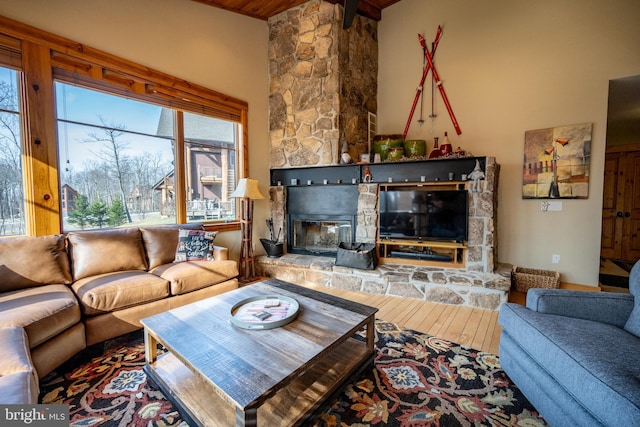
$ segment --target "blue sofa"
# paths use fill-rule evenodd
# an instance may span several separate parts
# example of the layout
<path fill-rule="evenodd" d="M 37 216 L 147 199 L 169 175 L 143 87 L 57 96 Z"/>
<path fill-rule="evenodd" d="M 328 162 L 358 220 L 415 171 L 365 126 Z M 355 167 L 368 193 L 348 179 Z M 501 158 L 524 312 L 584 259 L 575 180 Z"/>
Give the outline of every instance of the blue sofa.
<path fill-rule="evenodd" d="M 501 366 L 529 400 L 551 426 L 626 426 L 640 426 L 640 262 L 637 262 L 630 273 L 630 294 L 604 292 L 600 293 L 549 289 L 529 289 L 525 307 L 511 303 L 503 304 L 500 310 L 499 323 L 502 328 L 499 350 Z"/>

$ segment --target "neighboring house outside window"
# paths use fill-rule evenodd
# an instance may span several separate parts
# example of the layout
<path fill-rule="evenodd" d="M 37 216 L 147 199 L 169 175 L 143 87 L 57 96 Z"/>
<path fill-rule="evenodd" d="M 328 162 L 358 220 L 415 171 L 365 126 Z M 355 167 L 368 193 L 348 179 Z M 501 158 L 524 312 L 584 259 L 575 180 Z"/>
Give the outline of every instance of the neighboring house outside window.
<path fill-rule="evenodd" d="M 73 211 L 75 208 L 75 200 L 78 195 L 77 191 L 67 184 L 64 184 L 61 189 L 61 208 L 64 216 L 67 216 L 69 212 Z"/>
<path fill-rule="evenodd" d="M 235 199 L 230 197 L 235 188 L 237 174 L 236 170 L 237 140 L 238 129 L 235 123 L 228 121 L 185 112 L 184 119 L 186 198 L 187 221 L 229 220 L 235 217 Z M 166 136 L 172 135 L 173 126 L 171 118 L 172 114 L 171 110 L 163 108 L 160 118 L 157 135 Z M 155 185 L 157 190 L 163 192 L 163 197 L 173 201 L 175 189 L 172 172 Z"/>

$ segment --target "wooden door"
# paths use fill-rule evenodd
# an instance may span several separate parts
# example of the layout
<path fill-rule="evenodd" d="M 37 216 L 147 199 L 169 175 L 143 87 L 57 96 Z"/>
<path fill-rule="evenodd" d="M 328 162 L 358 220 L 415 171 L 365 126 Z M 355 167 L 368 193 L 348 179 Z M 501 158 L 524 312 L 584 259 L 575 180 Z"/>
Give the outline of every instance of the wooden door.
<path fill-rule="evenodd" d="M 626 157 L 625 180 L 625 207 L 623 213 L 624 217 L 623 226 L 622 249 L 622 259 L 628 261 L 633 262 L 640 259 L 640 152 L 628 153 Z"/>
<path fill-rule="evenodd" d="M 607 153 L 605 159 L 605 173 L 603 197 L 602 222 L 601 256 L 605 258 L 616 259 L 634 262 L 640 258 L 640 151 L 626 152 Z"/>
<path fill-rule="evenodd" d="M 622 203 L 624 190 L 624 186 L 619 184 L 618 180 L 621 159 L 623 159 L 622 153 L 606 153 L 605 158 L 602 221 L 601 252 L 602 258 L 615 259 L 621 259 L 622 221 L 617 217 L 617 213 L 623 209 Z"/>

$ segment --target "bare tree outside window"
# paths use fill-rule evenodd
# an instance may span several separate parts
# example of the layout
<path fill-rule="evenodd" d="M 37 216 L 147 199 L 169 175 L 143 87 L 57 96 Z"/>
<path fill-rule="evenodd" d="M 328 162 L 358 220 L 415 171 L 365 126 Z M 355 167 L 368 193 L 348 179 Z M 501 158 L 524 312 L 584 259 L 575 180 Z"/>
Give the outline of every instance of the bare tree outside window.
<path fill-rule="evenodd" d="M 25 234 L 24 200 L 22 166 L 22 148 L 20 130 L 20 119 L 18 89 L 18 72 L 0 66 L 0 235 L 4 236 Z"/>
<path fill-rule="evenodd" d="M 59 145 L 60 163 L 66 165 L 61 171 L 60 180 L 62 197 L 66 202 L 63 206 L 63 230 L 68 231 L 74 229 L 149 225 L 175 223 L 175 209 L 169 210 L 162 206 L 162 191 L 158 185 L 166 175 L 172 172 L 174 158 L 172 138 L 156 134 L 161 107 L 64 84 L 57 83 Z M 66 192 L 70 200 L 65 199 Z"/>
<path fill-rule="evenodd" d="M 80 228 L 121 227 L 176 223 L 176 204 L 174 140 L 175 120 L 182 120 L 182 137 L 184 141 L 185 207 L 187 222 L 229 221 L 236 217 L 235 200 L 232 196 L 236 181 L 238 127 L 235 122 L 187 112 L 178 116 L 174 110 L 133 99 L 120 97 L 57 81 L 56 86 L 60 163 L 65 166 L 60 175 L 64 231 Z M 74 203 L 80 196 L 80 206 Z M 106 220 L 102 217 L 106 207 Z"/>
<path fill-rule="evenodd" d="M 85 143 L 98 142 L 104 148 L 97 153 L 97 157 L 105 163 L 110 166 L 112 174 L 114 174 L 120 191 L 121 198 L 120 202 L 123 207 L 128 224 L 132 222 L 131 215 L 127 203 L 123 203 L 127 198 L 127 193 L 125 187 L 125 175 L 127 172 L 129 160 L 123 153 L 128 147 L 128 142 L 122 140 L 124 133 L 124 125 L 116 124 L 107 124 L 103 118 L 99 118 L 102 126 L 98 132 L 92 132 L 88 134 L 89 138 L 84 141 Z"/>

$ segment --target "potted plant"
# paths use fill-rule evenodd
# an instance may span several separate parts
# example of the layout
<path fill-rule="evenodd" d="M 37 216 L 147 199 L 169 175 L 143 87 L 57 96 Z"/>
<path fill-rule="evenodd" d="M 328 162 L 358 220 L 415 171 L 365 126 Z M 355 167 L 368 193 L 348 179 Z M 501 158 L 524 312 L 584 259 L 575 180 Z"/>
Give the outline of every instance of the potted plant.
<path fill-rule="evenodd" d="M 260 241 L 264 248 L 268 257 L 271 258 L 276 258 L 282 256 L 283 252 L 283 242 L 278 242 L 282 229 L 280 228 L 276 236 L 274 232 L 273 219 L 270 218 L 265 221 L 270 234 L 270 239 L 262 238 L 261 237 Z"/>

